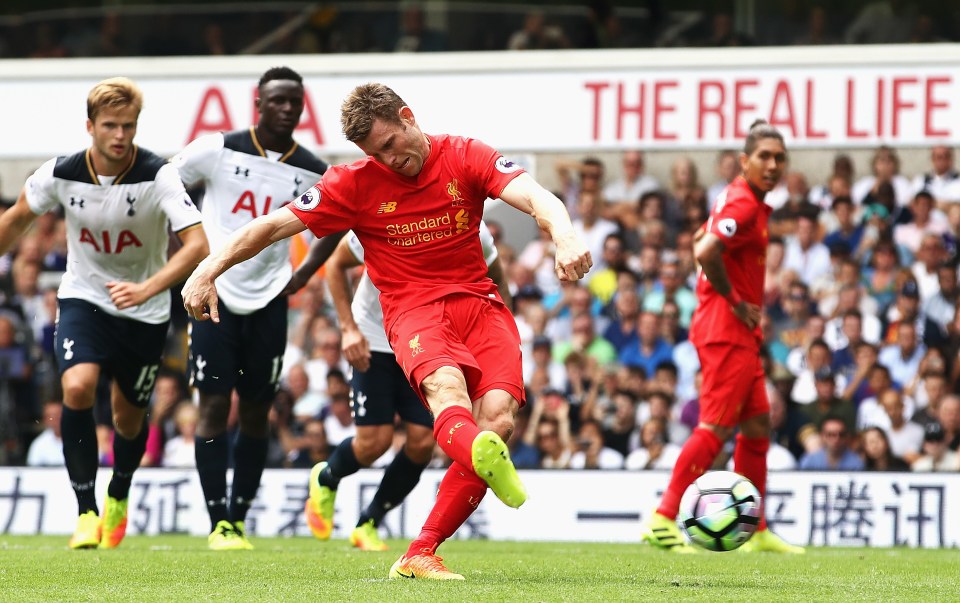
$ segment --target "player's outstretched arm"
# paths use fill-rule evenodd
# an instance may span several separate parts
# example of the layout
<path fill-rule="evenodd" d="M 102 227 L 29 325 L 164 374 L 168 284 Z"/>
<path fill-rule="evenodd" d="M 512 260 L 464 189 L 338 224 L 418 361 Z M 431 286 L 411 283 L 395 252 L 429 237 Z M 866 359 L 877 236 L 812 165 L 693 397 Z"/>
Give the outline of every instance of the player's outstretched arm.
<path fill-rule="evenodd" d="M 209 252 L 209 246 L 204 230 L 199 223 L 176 233 L 182 245 L 168 260 L 164 266 L 149 278 L 140 283 L 120 281 L 111 281 L 106 284 L 113 303 L 118 309 L 122 310 L 140 305 L 160 293 L 165 291 L 175 284 L 182 281 L 196 268 L 199 263 Z"/>
<path fill-rule="evenodd" d="M 26 192 L 22 190 L 15 204 L 0 216 L 0 255 L 7 253 L 13 244 L 38 217 L 31 209 L 26 199 Z"/>
<path fill-rule="evenodd" d="M 352 312 L 351 308 L 353 297 L 347 275 L 347 270 L 360 265 L 361 261 L 357 258 L 351 250 L 347 239 L 343 239 L 339 243 L 327 261 L 326 282 L 337 313 L 342 335 L 342 348 L 344 356 L 351 365 L 359 371 L 364 372 L 369 369 L 370 355 L 369 342 L 359 329 Z"/>
<path fill-rule="evenodd" d="M 575 281 L 583 277 L 593 264 L 590 252 L 584 243 L 574 230 L 565 206 L 554 194 L 544 188 L 525 172 L 513 179 L 502 191 L 501 198 L 512 206 L 534 217 L 540 227 L 549 232 L 556 247 L 556 273 L 561 281 Z"/>
<path fill-rule="evenodd" d="M 203 260 L 188 279 L 182 291 L 184 306 L 189 316 L 199 320 L 210 319 L 219 323 L 218 300 L 214 281 L 229 268 L 254 256 L 271 244 L 303 231 L 307 227 L 289 208 L 283 207 L 270 213 L 255 219 L 233 233 L 224 246 L 216 253 Z"/>
<path fill-rule="evenodd" d="M 701 235 L 694 244 L 694 254 L 704 274 L 715 291 L 727 300 L 736 316 L 750 329 L 756 328 L 760 321 L 760 307 L 742 300 L 731 284 L 723 260 L 723 255 L 725 248 L 723 241 L 716 235 L 710 232 L 706 232 Z"/>
<path fill-rule="evenodd" d="M 304 260 L 294 271 L 289 282 L 280 295 L 292 295 L 304 287 L 311 277 L 323 266 L 347 231 L 343 231 L 319 238 L 312 243 Z"/>

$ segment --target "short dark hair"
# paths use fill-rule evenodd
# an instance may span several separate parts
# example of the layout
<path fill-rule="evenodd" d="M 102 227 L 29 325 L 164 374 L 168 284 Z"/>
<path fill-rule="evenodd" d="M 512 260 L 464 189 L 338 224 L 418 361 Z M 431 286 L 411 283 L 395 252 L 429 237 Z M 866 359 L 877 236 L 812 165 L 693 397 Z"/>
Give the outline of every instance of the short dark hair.
<path fill-rule="evenodd" d="M 784 140 L 782 134 L 765 120 L 761 119 L 757 119 L 750 126 L 744 145 L 743 152 L 749 156 L 755 151 L 760 140 L 768 138 L 774 138 L 780 141 L 781 144 L 785 146 Z"/>
<path fill-rule="evenodd" d="M 267 82 L 275 80 L 291 80 L 296 82 L 302 86 L 303 82 L 302 77 L 297 72 L 290 68 L 285 66 L 281 66 L 279 67 L 273 67 L 267 70 L 261 77 L 258 83 L 258 88 L 262 88 Z"/>

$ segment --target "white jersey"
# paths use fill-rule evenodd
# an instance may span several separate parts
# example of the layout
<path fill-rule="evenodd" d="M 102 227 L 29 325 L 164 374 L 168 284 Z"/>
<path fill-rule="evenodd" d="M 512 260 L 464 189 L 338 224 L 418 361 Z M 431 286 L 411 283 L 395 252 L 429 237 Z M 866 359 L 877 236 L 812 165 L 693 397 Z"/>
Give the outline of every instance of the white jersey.
<path fill-rule="evenodd" d="M 265 151 L 251 128 L 224 134 L 220 133 L 203 136 L 192 142 L 172 160 L 187 186 L 202 182 L 205 186 L 201 210 L 211 253 L 219 251 L 234 232 L 254 219 L 281 207 L 291 200 L 297 198 L 319 180 L 327 165 L 297 144 L 284 154 Z M 248 314 L 263 308 L 278 295 L 293 274 L 289 254 L 289 238 L 269 246 L 256 256 L 229 269 L 215 281 L 220 299 L 235 314 Z"/>
<path fill-rule="evenodd" d="M 361 278 L 354 296 L 351 308 L 355 320 L 360 331 L 368 340 L 371 351 L 387 353 L 394 353 L 388 341 L 383 324 L 383 313 L 379 298 L 380 292 L 370 279 L 366 270 Z M 498 253 L 493 236 L 485 223 L 481 220 L 480 227 L 480 241 L 486 263 L 488 267 L 497 259 Z M 364 250 L 356 235 L 351 230 L 347 235 L 349 248 L 358 261 L 364 262 Z"/>
<path fill-rule="evenodd" d="M 32 211 L 38 215 L 54 209 L 59 203 L 64 209 L 67 232 L 68 257 L 67 268 L 58 291 L 58 297 L 82 299 L 112 315 L 154 324 L 164 323 L 170 318 L 170 296 L 162 292 L 138 306 L 120 311 L 112 303 L 106 284 L 112 281 L 143 282 L 162 268 L 167 261 L 168 241 L 168 224 L 175 233 L 201 223 L 201 216 L 184 189 L 176 170 L 162 158 L 134 145 L 132 165 L 116 177 L 97 176 L 88 150 L 45 162 L 26 182 L 26 199 Z"/>

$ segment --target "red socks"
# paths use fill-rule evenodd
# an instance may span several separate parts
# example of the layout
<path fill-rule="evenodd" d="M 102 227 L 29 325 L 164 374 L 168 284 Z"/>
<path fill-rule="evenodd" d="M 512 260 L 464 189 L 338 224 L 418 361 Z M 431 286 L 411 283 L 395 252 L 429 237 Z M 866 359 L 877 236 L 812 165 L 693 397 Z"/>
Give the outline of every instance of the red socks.
<path fill-rule="evenodd" d="M 697 427 L 693 432 L 688 440 L 684 445 L 676 463 L 667 489 L 656 512 L 670 519 L 675 519 L 678 512 L 680 500 L 687 487 L 710 468 L 723 444 L 714 433 L 708 429 Z"/>
<path fill-rule="evenodd" d="M 487 490 L 487 484 L 472 471 L 455 461 L 449 468 L 441 482 L 436 501 L 419 535 L 410 545 L 406 553 L 408 558 L 419 554 L 426 550 L 433 554 L 440 544 L 455 533 L 474 511 L 480 503 Z"/>
<path fill-rule="evenodd" d="M 759 438 L 748 438 L 739 433 L 736 438 L 736 445 L 734 451 L 734 470 L 751 481 L 759 492 L 762 498 L 763 507 L 758 526 L 758 530 L 766 530 L 765 514 L 767 467 L 767 455 L 770 445 L 769 437 Z"/>
<path fill-rule="evenodd" d="M 472 470 L 472 445 L 480 431 L 470 410 L 460 406 L 450 406 L 442 411 L 435 419 L 434 430 L 434 436 L 441 449 L 456 463 Z"/>

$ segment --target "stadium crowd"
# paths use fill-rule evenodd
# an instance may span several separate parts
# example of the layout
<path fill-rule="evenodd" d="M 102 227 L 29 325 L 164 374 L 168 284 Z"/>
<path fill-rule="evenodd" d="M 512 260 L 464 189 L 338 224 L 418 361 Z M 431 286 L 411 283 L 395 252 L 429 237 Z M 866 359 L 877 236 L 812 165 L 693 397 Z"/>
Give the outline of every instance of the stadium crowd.
<path fill-rule="evenodd" d="M 259 54 L 470 51 L 582 48 L 709 47 L 764 45 L 792 45 L 956 42 L 960 37 L 960 13 L 947 3 L 898 0 L 824 3 L 818 0 L 795 0 L 757 5 L 748 16 L 736 13 L 733 2 L 671 2 L 647 0 L 639 5 L 601 0 L 559 1 L 531 11 L 530 4 L 503 2 L 481 8 L 442 2 L 441 9 L 426 3 L 342 3 L 303 4 L 298 11 L 293 2 L 271 7 L 269 3 L 232 3 L 226 8 L 216 6 L 217 2 L 199 3 L 183 14 L 164 6 L 93 8 L 29 13 L 0 20 L 0 58 L 26 58 Z"/>
<path fill-rule="evenodd" d="M 960 471 L 960 330 L 957 241 L 960 230 L 960 179 L 950 146 L 932 147 L 928 172 L 901 175 L 896 149 L 876 148 L 869 174 L 855 174 L 852 160 L 838 153 L 827 181 L 810 183 L 803 173 L 789 170 L 766 200 L 772 207 L 764 312 L 765 356 L 774 430 L 769 458 L 770 469 Z M 559 283 L 548 236 L 514 249 L 503 241 L 504 224 L 490 223 L 513 298 L 513 307 L 524 347 L 524 375 L 529 397 L 509 446 L 519 468 L 669 469 L 698 419 L 698 359 L 686 332 L 696 302 L 692 242 L 712 203 L 721 202 L 723 188 L 740 171 L 735 152 L 718 153 L 716 179 L 701 179 L 689 158 L 677 156 L 667 183 L 645 174 L 643 152 L 625 151 L 618 166 L 593 158 L 555 163 L 563 198 L 596 263 L 584 283 Z M 64 222 L 56 213 L 48 213 L 0 264 L 0 403 L 3 464 L 62 465 L 59 442 L 60 391 L 52 353 L 57 276 L 66 266 Z M 347 375 L 351 369 L 341 353 L 341 335 L 320 273 L 292 300 L 282 385 L 272 407 L 269 467 L 311 467 L 354 432 Z M 186 320 L 174 288 L 174 313 L 164 371 L 156 380 L 145 466 L 193 466 L 197 411 L 186 383 Z M 106 390 L 98 406 L 101 463 L 109 467 L 112 436 Z M 395 446 L 373 466 L 386 465 L 403 442 L 403 425 L 398 425 Z M 442 467 L 449 462 L 438 448 L 432 465 Z"/>

